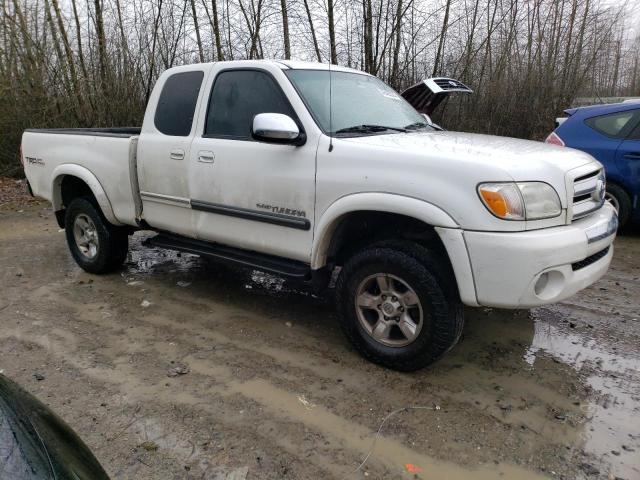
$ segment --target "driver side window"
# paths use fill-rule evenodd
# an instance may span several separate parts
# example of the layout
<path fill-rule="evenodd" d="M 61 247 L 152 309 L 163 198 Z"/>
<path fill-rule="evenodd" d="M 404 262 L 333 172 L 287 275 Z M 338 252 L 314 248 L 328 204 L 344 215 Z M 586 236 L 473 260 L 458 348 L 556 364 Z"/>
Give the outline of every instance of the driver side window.
<path fill-rule="evenodd" d="M 252 124 L 254 116 L 261 113 L 279 113 L 287 115 L 295 119 L 295 115 L 285 95 L 272 77 L 267 73 L 256 70 L 232 70 L 219 73 L 214 82 L 208 107 L 204 137 L 225 138 L 243 140 L 251 140 Z"/>

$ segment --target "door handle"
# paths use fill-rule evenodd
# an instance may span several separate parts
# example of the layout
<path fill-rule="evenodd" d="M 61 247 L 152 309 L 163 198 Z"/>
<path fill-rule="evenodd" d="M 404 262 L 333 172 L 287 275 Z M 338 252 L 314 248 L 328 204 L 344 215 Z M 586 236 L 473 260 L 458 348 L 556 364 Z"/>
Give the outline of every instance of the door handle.
<path fill-rule="evenodd" d="M 170 151 L 170 158 L 173 160 L 183 160 L 185 155 L 185 154 L 184 150 L 180 149 L 175 149 Z"/>
<path fill-rule="evenodd" d="M 630 152 L 623 155 L 624 158 L 632 159 L 636 160 L 640 160 L 640 152 Z"/>
<path fill-rule="evenodd" d="M 198 161 L 204 163 L 214 163 L 215 157 L 214 153 L 210 151 L 199 151 L 198 154 Z"/>

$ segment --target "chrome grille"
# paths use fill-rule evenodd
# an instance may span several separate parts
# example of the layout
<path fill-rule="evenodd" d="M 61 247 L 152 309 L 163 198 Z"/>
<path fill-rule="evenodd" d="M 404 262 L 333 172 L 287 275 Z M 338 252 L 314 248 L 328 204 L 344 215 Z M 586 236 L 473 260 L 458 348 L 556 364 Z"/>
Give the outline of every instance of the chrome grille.
<path fill-rule="evenodd" d="M 603 206 L 604 200 L 605 178 L 604 172 L 602 168 L 583 173 L 573 179 L 571 218 L 573 220 L 586 216 Z"/>

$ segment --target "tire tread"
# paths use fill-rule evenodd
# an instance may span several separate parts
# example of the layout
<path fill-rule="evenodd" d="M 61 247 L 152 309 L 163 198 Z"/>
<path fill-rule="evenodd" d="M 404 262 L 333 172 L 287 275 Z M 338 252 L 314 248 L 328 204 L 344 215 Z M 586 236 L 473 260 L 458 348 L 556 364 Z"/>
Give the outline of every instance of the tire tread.
<path fill-rule="evenodd" d="M 385 240 L 373 244 L 356 254 L 344 265 L 336 285 L 337 302 L 342 316 L 341 326 L 346 336 L 359 353 L 370 361 L 401 371 L 413 371 L 424 367 L 436 361 L 456 344 L 461 335 L 464 323 L 463 310 L 452 269 L 448 263 L 442 260 L 441 252 L 434 248 L 403 240 Z M 433 323 L 431 331 L 432 340 L 424 347 L 410 355 L 394 354 L 390 351 L 384 352 L 377 348 L 372 348 L 352 322 L 358 322 L 352 307 L 348 290 L 351 278 L 362 268 L 375 261 L 400 265 L 407 270 L 408 274 L 424 280 L 423 285 L 429 295 L 433 312 L 431 319 Z"/>
<path fill-rule="evenodd" d="M 79 266 L 89 273 L 99 274 L 110 273 L 121 267 L 127 256 L 128 250 L 128 234 L 124 229 L 113 225 L 108 222 L 92 197 L 80 197 L 73 200 L 67 208 L 65 216 L 65 227 L 67 242 L 72 255 Z M 98 232 L 99 242 L 99 249 L 97 257 L 93 260 L 88 260 L 78 251 L 73 233 L 73 225 L 75 216 L 80 213 L 85 213 L 92 219 Z"/>

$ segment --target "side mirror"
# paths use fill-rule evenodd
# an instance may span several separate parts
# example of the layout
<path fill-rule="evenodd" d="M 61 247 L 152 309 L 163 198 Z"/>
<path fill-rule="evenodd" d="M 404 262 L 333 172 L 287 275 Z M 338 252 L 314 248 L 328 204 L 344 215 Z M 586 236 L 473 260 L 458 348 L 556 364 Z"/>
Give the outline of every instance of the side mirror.
<path fill-rule="evenodd" d="M 293 119 L 286 115 L 277 113 L 262 113 L 256 115 L 253 120 L 252 131 L 253 137 L 258 140 L 273 143 L 290 144 L 299 146 L 305 143 L 306 139 L 304 133 L 301 133 L 297 125 Z"/>

